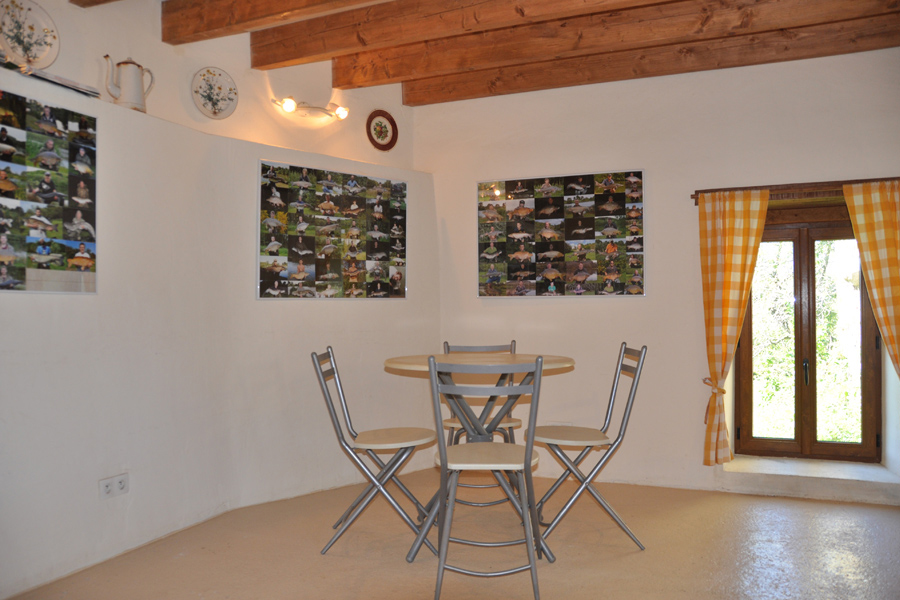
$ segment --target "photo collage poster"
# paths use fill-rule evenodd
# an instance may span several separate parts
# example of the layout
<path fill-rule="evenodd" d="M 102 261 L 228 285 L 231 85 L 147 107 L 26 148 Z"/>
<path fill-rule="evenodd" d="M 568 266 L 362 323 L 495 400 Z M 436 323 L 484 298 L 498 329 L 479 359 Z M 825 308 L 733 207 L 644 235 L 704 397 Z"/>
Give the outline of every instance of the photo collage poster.
<path fill-rule="evenodd" d="M 259 283 L 258 294 L 261 299 L 291 298 L 403 298 L 406 294 L 406 250 L 407 182 L 262 161 L 260 165 Z"/>
<path fill-rule="evenodd" d="M 479 296 L 572 296 L 595 295 L 644 295 L 644 205 L 642 171 L 619 172 L 482 182 L 477 184 Z"/>
<path fill-rule="evenodd" d="M 0 290 L 74 292 L 96 292 L 96 246 L 96 118 L 0 90 Z"/>

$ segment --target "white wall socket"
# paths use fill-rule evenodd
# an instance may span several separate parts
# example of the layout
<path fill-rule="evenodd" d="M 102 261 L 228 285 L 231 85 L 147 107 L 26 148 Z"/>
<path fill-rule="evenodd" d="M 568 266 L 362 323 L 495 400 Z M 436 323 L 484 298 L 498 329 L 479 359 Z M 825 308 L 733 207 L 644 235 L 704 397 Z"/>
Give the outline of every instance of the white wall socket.
<path fill-rule="evenodd" d="M 105 499 L 124 494 L 129 492 L 130 486 L 128 473 L 124 473 L 116 476 L 100 480 L 99 485 L 100 498 Z"/>

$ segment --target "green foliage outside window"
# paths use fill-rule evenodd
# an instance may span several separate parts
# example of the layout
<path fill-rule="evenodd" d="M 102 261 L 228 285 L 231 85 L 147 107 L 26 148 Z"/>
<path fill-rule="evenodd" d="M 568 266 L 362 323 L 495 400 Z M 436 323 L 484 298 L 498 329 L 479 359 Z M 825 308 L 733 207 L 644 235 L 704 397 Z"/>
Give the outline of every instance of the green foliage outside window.
<path fill-rule="evenodd" d="M 816 362 L 816 371 L 818 441 L 861 442 L 860 325 L 858 255 L 855 240 L 820 240 L 815 243 L 816 317 L 816 356 L 809 359 Z M 793 243 L 777 241 L 761 243 L 752 286 L 753 322 L 753 437 L 793 439 L 795 430 L 795 312 Z"/>

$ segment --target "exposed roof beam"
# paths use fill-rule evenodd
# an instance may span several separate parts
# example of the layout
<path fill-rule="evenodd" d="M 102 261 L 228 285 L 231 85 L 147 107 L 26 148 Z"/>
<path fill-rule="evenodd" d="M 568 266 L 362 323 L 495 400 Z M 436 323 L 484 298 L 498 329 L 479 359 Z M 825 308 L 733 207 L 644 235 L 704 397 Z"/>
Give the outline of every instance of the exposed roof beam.
<path fill-rule="evenodd" d="M 588 84 L 821 57 L 900 46 L 900 14 L 894 13 L 876 17 L 751 35 L 617 52 L 423 79 L 403 83 L 403 104 L 413 106 Z"/>
<path fill-rule="evenodd" d="M 333 86 L 341 89 L 379 85 L 478 70 L 507 67 L 529 63 L 639 49 L 651 46 L 685 43 L 766 32 L 784 28 L 794 28 L 896 12 L 900 7 L 898 0 L 761 0 L 750 3 L 743 0 L 683 0 L 676 2 L 524 25 L 517 27 L 429 41 L 338 57 L 333 60 Z"/>
<path fill-rule="evenodd" d="M 251 33 L 251 67 L 267 69 L 321 61 L 348 54 L 435 39 L 599 12 L 605 12 L 655 4 L 664 4 L 675 0 L 397 0 L 387 3 Z"/>
<path fill-rule="evenodd" d="M 162 41 L 173 44 L 180 44 L 210 39 L 320 17 L 342 11 L 375 5 L 389 0 L 178 0 L 165 0 L 162 4 Z M 78 0 L 84 2 L 91 2 L 96 0 Z"/>

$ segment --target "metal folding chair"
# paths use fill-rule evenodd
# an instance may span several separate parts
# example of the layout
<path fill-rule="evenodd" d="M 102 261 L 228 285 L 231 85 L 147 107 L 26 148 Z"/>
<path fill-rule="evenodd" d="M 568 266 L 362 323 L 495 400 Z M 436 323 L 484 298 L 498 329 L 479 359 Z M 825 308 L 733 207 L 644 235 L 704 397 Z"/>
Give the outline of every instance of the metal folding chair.
<path fill-rule="evenodd" d="M 531 471 L 538 463 L 538 454 L 533 450 L 534 438 L 527 434 L 525 445 L 492 442 L 488 439 L 449 446 L 442 436 L 438 436 L 438 450 L 435 462 L 441 469 L 441 486 L 432 511 L 423 526 L 428 526 L 434 518 L 438 526 L 439 563 L 434 600 L 439 600 L 445 570 L 481 577 L 496 577 L 530 570 L 535 600 L 539 599 L 536 559 L 545 549 L 540 533 Z M 535 431 L 543 359 L 538 356 L 534 363 L 470 365 L 439 363 L 433 356 L 428 359 L 436 428 L 442 425 L 441 400 L 442 395 L 456 415 L 472 415 L 466 397 L 506 397 L 505 409 L 522 396 L 530 395 L 529 431 Z M 521 520 L 524 534 L 521 539 L 496 542 L 479 541 L 451 537 L 451 530 L 460 474 L 465 471 L 491 472 Z M 528 563 L 521 566 L 495 571 L 478 571 L 447 563 L 450 541 L 457 543 L 485 547 L 525 545 Z M 464 374 L 499 376 L 499 380 L 489 385 L 454 384 L 452 376 Z M 521 382 L 509 384 L 507 379 L 522 375 Z"/>
<path fill-rule="evenodd" d="M 514 428 L 521 428 L 522 424 L 521 419 L 512 417 L 511 412 L 495 421 L 490 416 L 495 406 L 497 398 L 493 397 L 486 401 L 479 418 L 489 429 L 502 436 L 505 442 L 515 443 Z M 452 345 L 446 340 L 443 345 L 444 354 L 457 353 L 482 353 L 515 354 L 516 343 L 513 339 L 509 344 L 491 345 Z M 461 438 L 466 432 L 457 417 L 452 416 L 443 420 L 443 427 L 448 430 L 447 445 L 459 444 Z M 481 502 L 477 502 L 469 500 L 457 499 L 458 503 L 473 506 L 491 506 L 507 502 L 508 498 L 504 496 L 496 500 Z M 468 483 L 459 483 L 460 487 L 483 489 L 495 488 L 500 487 L 495 483 L 484 484 Z M 511 379 L 508 375 L 504 374 L 499 377 L 499 383 L 511 384 Z"/>
<path fill-rule="evenodd" d="M 566 503 L 549 523 L 541 523 L 547 527 L 544 533 L 545 538 L 552 532 L 581 495 L 587 491 L 613 519 L 624 532 L 643 550 L 643 545 L 598 491 L 592 483 L 620 447 L 629 421 L 647 349 L 644 345 L 640 351 L 630 348 L 623 341 L 619 354 L 604 423 L 601 429 L 565 425 L 539 426 L 534 429 L 534 442 L 545 444 L 564 465 L 565 470 L 536 505 L 541 516 L 547 501 L 570 475 L 579 481 L 580 485 Z M 632 378 L 631 385 L 616 439 L 611 439 L 607 434 L 610 424 L 621 375 Z M 581 464 L 594 448 L 604 453 L 586 475 L 580 469 Z M 570 459 L 561 448 L 562 446 L 584 448 L 574 460 Z"/>
<path fill-rule="evenodd" d="M 503 353 L 516 354 L 516 343 L 513 339 L 509 344 L 491 345 L 451 345 L 448 341 L 443 342 L 444 354 L 463 352 L 478 353 Z M 505 416 L 497 423 L 493 424 L 492 429 L 504 437 L 505 442 L 515 443 L 514 428 L 521 428 L 522 424 L 521 419 L 513 418 L 511 414 Z M 443 428 L 449 431 L 447 445 L 453 445 L 459 443 L 460 438 L 465 432 L 460 423 L 459 418 L 451 417 L 443 420 Z M 489 422 L 489 417 L 496 401 L 489 398 L 479 418 L 485 423 Z M 507 383 L 509 378 L 502 376 Z"/>
<path fill-rule="evenodd" d="M 388 482 L 394 483 L 416 508 L 419 523 L 423 520 L 427 512 L 425 508 L 397 476 L 398 471 L 409 459 L 418 446 L 430 444 L 438 437 L 432 429 L 413 427 L 404 427 L 370 430 L 357 432 L 353 426 L 333 351 L 330 345 L 325 353 L 312 353 L 312 360 L 332 423 L 340 446 L 349 459 L 357 466 L 369 482 L 365 489 L 350 505 L 333 527 L 338 530 L 322 550 L 323 555 L 337 541 L 378 493 L 382 495 L 414 533 L 418 534 L 420 529 L 385 487 Z M 329 381 L 336 391 L 349 438 L 345 435 L 333 400 Z M 376 453 L 394 450 L 393 456 L 385 463 Z M 373 471 L 361 457 L 361 453 L 366 455 L 379 470 Z M 426 544 L 433 553 L 438 554 L 433 545 L 426 540 Z"/>

